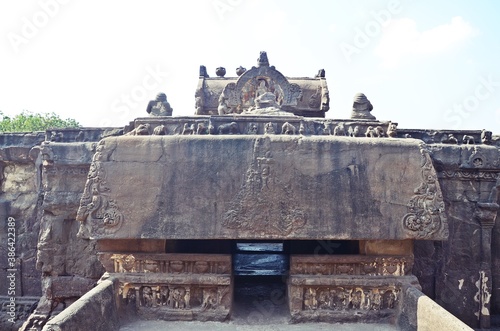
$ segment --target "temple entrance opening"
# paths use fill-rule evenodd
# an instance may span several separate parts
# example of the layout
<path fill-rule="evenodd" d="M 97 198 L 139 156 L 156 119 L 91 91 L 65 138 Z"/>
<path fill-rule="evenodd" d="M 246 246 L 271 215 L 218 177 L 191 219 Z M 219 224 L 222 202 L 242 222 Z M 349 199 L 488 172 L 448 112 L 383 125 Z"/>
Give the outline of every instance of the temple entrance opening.
<path fill-rule="evenodd" d="M 236 323 L 249 324 L 262 324 L 287 323 L 290 318 L 290 311 L 288 305 L 288 297 L 287 288 L 290 272 L 290 255 L 315 255 L 319 256 L 332 255 L 359 254 L 359 241 L 330 241 L 308 240 L 274 241 L 262 241 L 248 240 L 246 241 L 234 241 L 233 246 L 232 262 L 234 281 L 234 289 L 233 310 L 231 316 L 231 320 Z"/>

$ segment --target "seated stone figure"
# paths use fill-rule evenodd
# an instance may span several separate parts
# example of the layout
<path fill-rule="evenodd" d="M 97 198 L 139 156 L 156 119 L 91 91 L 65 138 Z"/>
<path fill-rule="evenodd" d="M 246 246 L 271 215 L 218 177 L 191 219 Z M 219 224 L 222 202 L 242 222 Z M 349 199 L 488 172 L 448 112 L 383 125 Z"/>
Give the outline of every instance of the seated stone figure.
<path fill-rule="evenodd" d="M 152 116 L 172 116 L 173 109 L 172 109 L 170 105 L 167 101 L 167 98 L 165 93 L 158 93 L 155 100 L 153 100 L 149 101 L 146 112 Z"/>
<path fill-rule="evenodd" d="M 363 93 L 357 93 L 354 97 L 353 102 L 353 106 L 351 115 L 351 119 L 367 119 L 374 120 L 377 118 L 370 113 L 373 108 L 372 104 L 370 102 L 367 98 Z"/>

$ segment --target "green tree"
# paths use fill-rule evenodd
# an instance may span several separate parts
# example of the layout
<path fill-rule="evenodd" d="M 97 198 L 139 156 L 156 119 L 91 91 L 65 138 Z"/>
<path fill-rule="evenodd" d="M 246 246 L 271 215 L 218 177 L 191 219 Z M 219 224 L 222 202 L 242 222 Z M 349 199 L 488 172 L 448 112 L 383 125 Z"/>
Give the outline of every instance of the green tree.
<path fill-rule="evenodd" d="M 0 132 L 23 132 L 44 131 L 50 128 L 76 128 L 81 126 L 76 120 L 68 118 L 69 119 L 61 119 L 58 114 L 52 113 L 43 114 L 39 113 L 33 113 L 25 110 L 13 117 L 6 116 L 1 110 L 0 113 Z"/>

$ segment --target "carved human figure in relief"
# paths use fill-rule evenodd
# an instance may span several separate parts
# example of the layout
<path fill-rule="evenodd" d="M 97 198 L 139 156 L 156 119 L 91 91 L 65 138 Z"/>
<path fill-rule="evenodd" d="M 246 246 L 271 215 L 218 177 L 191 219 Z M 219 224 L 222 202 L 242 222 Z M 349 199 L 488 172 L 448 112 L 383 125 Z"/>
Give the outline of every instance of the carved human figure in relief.
<path fill-rule="evenodd" d="M 367 98 L 363 93 L 357 93 L 354 97 L 353 102 L 353 106 L 351 116 L 352 119 L 369 119 L 374 120 L 377 118 L 370 113 L 373 109 L 373 107 L 369 100 Z"/>
<path fill-rule="evenodd" d="M 171 107 L 167 100 L 166 94 L 164 93 L 158 93 L 155 100 L 151 100 L 148 104 L 146 111 L 152 116 L 172 116 L 173 109 Z"/>
<path fill-rule="evenodd" d="M 153 293 L 151 287 L 145 286 L 142 291 L 143 295 L 143 305 L 147 307 L 152 307 L 154 304 L 154 300 Z"/>

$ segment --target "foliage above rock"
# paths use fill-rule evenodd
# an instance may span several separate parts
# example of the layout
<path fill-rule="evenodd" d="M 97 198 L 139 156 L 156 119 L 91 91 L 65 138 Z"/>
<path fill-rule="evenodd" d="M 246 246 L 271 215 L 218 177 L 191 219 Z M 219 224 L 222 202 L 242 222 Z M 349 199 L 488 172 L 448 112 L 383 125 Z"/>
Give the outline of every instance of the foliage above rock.
<path fill-rule="evenodd" d="M 13 117 L 6 116 L 1 110 L 0 113 L 0 132 L 22 132 L 45 131 L 46 129 L 57 128 L 73 128 L 80 127 L 80 125 L 76 120 L 69 118 L 65 119 L 61 119 L 60 116 L 54 113 L 48 113 L 44 114 L 40 113 L 34 113 L 24 110 L 21 113 Z"/>

